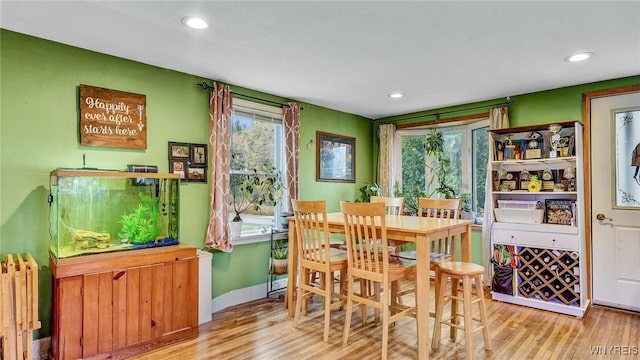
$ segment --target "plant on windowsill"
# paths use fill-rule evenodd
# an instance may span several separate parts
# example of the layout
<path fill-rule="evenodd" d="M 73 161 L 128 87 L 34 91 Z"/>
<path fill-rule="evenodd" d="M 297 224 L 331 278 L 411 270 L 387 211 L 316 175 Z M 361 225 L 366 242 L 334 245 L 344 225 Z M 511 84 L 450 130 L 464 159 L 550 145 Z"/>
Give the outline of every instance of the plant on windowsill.
<path fill-rule="evenodd" d="M 461 199 L 461 217 L 462 219 L 473 220 L 475 215 L 473 211 L 472 210 L 472 201 L 471 194 L 469 193 L 462 193 L 460 197 Z"/>
<path fill-rule="evenodd" d="M 232 231 L 232 236 L 239 236 L 242 222 L 241 214 L 250 209 L 254 211 L 259 211 L 262 206 L 269 205 L 278 206 L 281 202 L 282 196 L 284 192 L 284 185 L 280 171 L 272 163 L 265 163 L 260 170 L 254 168 L 250 174 L 240 176 L 233 179 L 230 184 L 230 204 L 235 214 L 231 221 Z"/>

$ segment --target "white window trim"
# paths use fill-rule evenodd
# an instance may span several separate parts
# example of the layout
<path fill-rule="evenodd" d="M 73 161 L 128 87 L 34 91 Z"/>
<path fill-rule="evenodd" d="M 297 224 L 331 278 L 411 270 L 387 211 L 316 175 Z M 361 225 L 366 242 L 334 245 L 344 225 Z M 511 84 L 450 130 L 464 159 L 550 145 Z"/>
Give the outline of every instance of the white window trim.
<path fill-rule="evenodd" d="M 233 98 L 233 110 L 249 112 L 268 117 L 277 117 L 281 118 L 280 124 L 284 122 L 284 108 L 271 106 L 240 99 Z M 232 237 L 231 240 L 232 245 L 242 245 L 270 241 L 271 237 L 270 232 L 264 233 L 261 231 L 255 230 L 257 231 L 245 232 L 241 232 L 241 236 Z M 277 155 L 279 158 L 284 153 L 284 149 L 276 149 Z M 239 174 L 246 172 L 235 171 L 231 170 L 231 173 Z M 286 175 L 286 169 L 283 169 L 283 175 Z M 253 172 L 251 171 L 246 171 L 247 175 Z M 278 210 L 276 214 L 276 224 L 278 219 L 277 218 Z"/>
<path fill-rule="evenodd" d="M 397 179 L 402 187 L 402 172 L 401 149 L 402 145 L 401 136 L 412 136 L 427 135 L 433 128 L 451 130 L 462 130 L 463 134 L 463 144 L 465 144 L 464 154 L 462 157 L 462 170 L 464 168 L 461 189 L 461 193 L 468 193 L 472 191 L 473 172 L 472 165 L 472 160 L 471 156 L 472 136 L 472 131 L 490 125 L 489 118 L 481 120 L 475 120 L 472 122 L 464 121 L 430 125 L 418 128 L 410 129 L 397 130 L 394 139 L 394 148 L 393 157 L 394 169 L 392 173 L 391 183 L 394 184 Z"/>

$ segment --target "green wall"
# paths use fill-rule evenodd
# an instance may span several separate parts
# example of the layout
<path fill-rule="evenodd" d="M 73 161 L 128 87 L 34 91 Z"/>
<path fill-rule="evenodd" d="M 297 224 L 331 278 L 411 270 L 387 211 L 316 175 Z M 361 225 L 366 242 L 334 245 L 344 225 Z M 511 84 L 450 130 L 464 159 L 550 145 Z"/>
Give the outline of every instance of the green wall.
<path fill-rule="evenodd" d="M 196 86 L 203 78 L 89 51 L 9 31 L 2 29 L 0 34 L 0 255 L 30 252 L 40 266 L 40 315 L 43 325 L 37 337 L 47 336 L 50 332 L 50 306 L 52 286 L 48 264 L 49 233 L 47 196 L 49 191 L 49 172 L 57 167 L 82 168 L 82 153 L 86 154 L 86 166 L 108 169 L 124 169 L 127 164 L 156 164 L 161 172 L 167 172 L 167 141 L 202 143 L 208 142 L 208 93 Z M 79 105 L 79 84 L 91 85 L 147 95 L 147 150 L 116 149 L 80 146 L 78 139 Z M 331 211 L 337 209 L 340 198 L 355 199 L 358 186 L 372 179 L 371 140 L 371 120 L 362 117 L 303 103 L 304 110 L 301 115 L 301 144 L 314 139 L 316 129 L 357 137 L 357 184 L 315 183 L 315 152 L 301 151 L 301 198 L 326 198 Z M 229 291 L 267 282 L 268 242 L 236 246 L 232 253 L 214 252 L 212 264 L 212 299 Z M 186 183 L 181 185 L 181 242 L 198 247 L 202 246 L 208 222 L 209 188 L 206 184 Z M 289 100 L 231 85 L 232 91 L 280 102 Z"/>

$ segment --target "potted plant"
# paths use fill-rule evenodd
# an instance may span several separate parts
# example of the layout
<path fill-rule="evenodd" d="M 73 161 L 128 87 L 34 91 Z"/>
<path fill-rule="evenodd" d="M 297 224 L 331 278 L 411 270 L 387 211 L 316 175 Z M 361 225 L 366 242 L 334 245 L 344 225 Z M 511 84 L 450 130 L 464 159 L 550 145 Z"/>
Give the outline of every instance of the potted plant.
<path fill-rule="evenodd" d="M 254 211 L 259 211 L 261 206 L 269 204 L 275 206 L 280 204 L 282 196 L 284 192 L 284 186 L 280 172 L 272 163 L 265 163 L 260 170 L 253 168 L 252 173 L 236 177 L 231 180 L 230 193 L 230 204 L 235 214 L 231 222 L 231 228 L 232 236 L 239 236 L 242 224 L 241 214 L 250 209 Z"/>
<path fill-rule="evenodd" d="M 472 210 L 472 205 L 471 200 L 472 202 L 471 194 L 469 193 L 462 193 L 460 199 L 461 197 L 461 217 L 462 219 L 473 220 L 474 218 L 474 214 Z"/>
<path fill-rule="evenodd" d="M 288 260 L 288 247 L 286 241 L 281 239 L 274 242 L 274 246 L 271 252 L 271 272 L 274 274 L 283 274 L 287 272 Z"/>
<path fill-rule="evenodd" d="M 356 199 L 356 202 L 370 202 L 371 195 L 372 196 L 382 196 L 382 192 L 379 186 L 375 183 L 365 183 L 365 185 L 359 188 L 359 190 L 361 194 L 359 199 Z"/>

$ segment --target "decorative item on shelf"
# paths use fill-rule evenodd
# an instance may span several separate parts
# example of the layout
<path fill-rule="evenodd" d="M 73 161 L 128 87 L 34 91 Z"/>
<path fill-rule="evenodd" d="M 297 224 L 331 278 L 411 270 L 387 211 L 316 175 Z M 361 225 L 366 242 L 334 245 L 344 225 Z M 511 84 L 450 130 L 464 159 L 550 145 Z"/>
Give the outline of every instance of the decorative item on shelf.
<path fill-rule="evenodd" d="M 542 177 L 542 190 L 549 191 L 553 191 L 554 189 L 554 177 L 552 172 L 550 168 L 546 168 L 543 170 Z"/>
<path fill-rule="evenodd" d="M 564 170 L 564 174 L 563 176 L 566 181 L 567 185 L 566 186 L 567 191 L 572 191 L 570 192 L 576 191 L 575 184 L 575 169 L 573 166 L 569 166 Z"/>
<path fill-rule="evenodd" d="M 551 149 L 549 153 L 549 158 L 555 158 L 559 157 L 559 152 L 558 148 L 560 147 L 560 143 L 561 139 L 560 132 L 562 128 L 561 125 L 556 124 L 552 124 L 549 126 L 549 130 L 551 133 L 550 140 L 549 142 L 551 146 Z"/>
<path fill-rule="evenodd" d="M 506 134 L 505 137 L 507 139 L 507 143 L 505 146 L 505 156 L 504 156 L 506 160 L 519 160 L 523 157 L 521 155 L 522 145 L 522 141 L 518 140 L 513 140 L 513 134 Z"/>
<path fill-rule="evenodd" d="M 528 191 L 531 192 L 539 192 L 541 188 L 541 185 L 539 181 L 537 176 L 531 176 L 528 187 Z"/>
<path fill-rule="evenodd" d="M 559 148 L 560 156 L 562 157 L 566 157 L 570 156 L 570 148 L 569 144 L 571 140 L 570 141 L 570 137 L 566 136 L 565 137 L 561 137 L 559 143 Z"/>
<path fill-rule="evenodd" d="M 523 190 L 527 190 L 531 176 L 531 175 L 528 170 L 524 169 L 520 172 L 520 189 Z"/>
<path fill-rule="evenodd" d="M 504 159 L 504 143 L 500 141 L 496 141 L 495 144 L 495 159 L 498 161 L 503 161 Z"/>
<path fill-rule="evenodd" d="M 553 192 L 564 192 L 565 190 L 565 188 L 563 184 L 561 183 L 555 183 L 553 188 Z"/>
<path fill-rule="evenodd" d="M 570 199 L 546 199 L 546 222 L 550 224 L 572 225 L 575 223 L 574 216 L 574 207 L 575 201 Z"/>
<path fill-rule="evenodd" d="M 538 159 L 542 157 L 542 147 L 540 142 L 543 138 L 542 134 L 538 132 L 534 131 L 529 134 L 528 139 L 527 148 L 525 152 L 525 159 Z"/>

